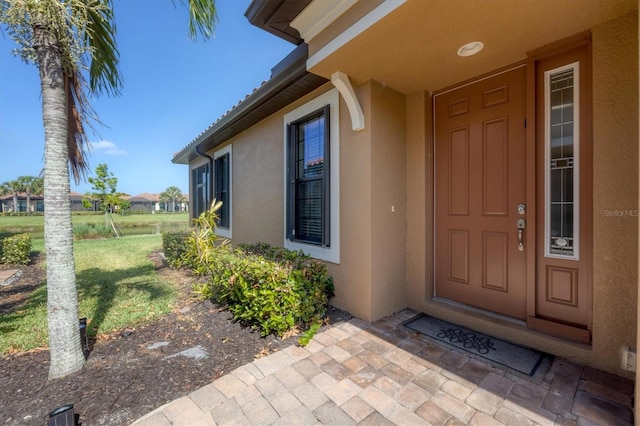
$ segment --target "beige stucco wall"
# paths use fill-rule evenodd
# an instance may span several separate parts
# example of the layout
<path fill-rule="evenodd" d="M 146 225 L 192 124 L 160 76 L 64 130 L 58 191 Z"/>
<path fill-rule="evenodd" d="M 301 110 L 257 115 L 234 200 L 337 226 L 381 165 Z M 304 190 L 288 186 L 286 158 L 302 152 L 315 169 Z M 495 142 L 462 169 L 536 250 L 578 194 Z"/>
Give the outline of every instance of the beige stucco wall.
<path fill-rule="evenodd" d="M 623 343 L 633 346 L 636 339 L 636 318 L 638 270 L 638 213 L 636 209 L 638 202 L 638 89 L 637 13 L 630 13 L 621 18 L 593 28 L 593 106 L 594 110 L 593 129 L 593 144 L 594 160 L 593 171 L 594 191 L 593 206 L 594 252 L 593 277 L 594 281 L 593 336 L 593 353 L 603 358 L 601 362 L 611 364 L 607 358 L 619 359 L 619 352 Z"/>
<path fill-rule="evenodd" d="M 335 306 L 347 310 L 357 317 L 365 319 L 370 317 L 371 295 L 370 281 L 372 277 L 371 264 L 371 249 L 372 245 L 371 228 L 371 195 L 368 189 L 372 171 L 371 165 L 370 124 L 370 90 L 367 86 L 356 88 L 356 94 L 361 104 L 365 118 L 365 129 L 358 132 L 352 131 L 350 116 L 345 104 L 341 99 L 340 106 L 340 180 L 341 231 L 340 235 L 341 253 L 341 264 L 329 264 L 329 270 L 334 278 L 336 297 L 331 301 Z"/>
<path fill-rule="evenodd" d="M 233 203 L 232 222 L 234 243 L 253 243 L 259 241 L 281 246 L 283 242 L 284 225 L 283 218 L 284 193 L 283 142 L 283 131 L 282 116 L 274 115 L 242 133 L 232 140 L 233 146 L 232 191 Z"/>
<path fill-rule="evenodd" d="M 432 270 L 433 248 L 432 240 L 427 238 L 430 234 L 433 222 L 432 193 L 433 184 L 432 177 L 432 164 L 430 160 L 432 153 L 432 143 L 430 126 L 431 108 L 431 100 L 429 93 L 422 91 L 406 96 L 406 199 L 407 221 L 406 246 L 406 277 L 408 306 L 416 307 L 421 306 L 420 302 L 432 297 L 428 285 L 431 281 Z"/>
<path fill-rule="evenodd" d="M 368 82 L 371 89 L 370 109 L 371 145 L 371 177 L 369 189 L 371 193 L 371 203 L 370 207 L 372 218 L 371 228 L 372 244 L 371 317 L 375 319 L 383 317 L 406 307 L 406 212 L 406 167 L 405 96 L 376 82 Z"/>
<path fill-rule="evenodd" d="M 341 202 L 341 261 L 339 265 L 330 264 L 329 268 L 336 282 L 336 298 L 332 301 L 337 307 L 344 308 L 359 318 L 370 321 L 383 317 L 406 307 L 406 244 L 406 197 L 405 192 L 406 170 L 405 101 L 404 95 L 370 80 L 355 89 L 365 117 L 365 130 L 356 132 L 351 129 L 351 121 L 345 104 L 341 102 L 340 120 Z"/>

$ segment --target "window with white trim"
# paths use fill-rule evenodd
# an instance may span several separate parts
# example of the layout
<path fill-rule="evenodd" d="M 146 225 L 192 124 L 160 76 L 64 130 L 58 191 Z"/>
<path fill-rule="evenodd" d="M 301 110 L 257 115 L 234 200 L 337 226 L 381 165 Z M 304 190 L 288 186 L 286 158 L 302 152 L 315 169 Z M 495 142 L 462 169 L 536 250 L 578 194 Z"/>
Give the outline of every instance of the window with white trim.
<path fill-rule="evenodd" d="M 218 213 L 219 219 L 216 234 L 226 238 L 232 238 L 232 144 L 214 152 L 214 196 L 217 201 L 221 201 L 222 205 Z"/>
<path fill-rule="evenodd" d="M 192 169 L 191 186 L 191 204 L 190 208 L 192 217 L 196 219 L 199 215 L 210 207 L 211 200 L 209 198 L 209 192 L 210 178 L 209 165 L 208 163 Z"/>
<path fill-rule="evenodd" d="M 322 247 L 330 247 L 330 194 L 331 190 L 329 177 L 330 169 L 330 143 L 328 130 L 330 126 L 330 106 L 326 106 L 288 125 L 288 154 L 289 164 L 287 172 L 289 184 L 287 194 L 287 237 L 291 240 L 312 244 L 316 244 Z"/>
<path fill-rule="evenodd" d="M 285 115 L 284 138 L 285 164 L 285 247 L 294 250 L 302 250 L 313 257 L 339 264 L 339 159 L 338 92 L 334 89 Z"/>

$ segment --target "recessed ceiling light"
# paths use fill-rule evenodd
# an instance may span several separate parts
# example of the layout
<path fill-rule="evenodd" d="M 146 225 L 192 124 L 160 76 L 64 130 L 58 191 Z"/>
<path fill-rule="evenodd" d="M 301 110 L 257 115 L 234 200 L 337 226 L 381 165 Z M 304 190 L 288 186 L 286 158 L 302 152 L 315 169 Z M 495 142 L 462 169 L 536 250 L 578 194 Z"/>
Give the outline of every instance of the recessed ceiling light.
<path fill-rule="evenodd" d="M 457 54 L 462 57 L 465 57 L 474 55 L 481 51 L 483 49 L 484 45 L 482 42 L 476 41 L 475 42 L 471 42 L 464 45 L 458 49 Z"/>

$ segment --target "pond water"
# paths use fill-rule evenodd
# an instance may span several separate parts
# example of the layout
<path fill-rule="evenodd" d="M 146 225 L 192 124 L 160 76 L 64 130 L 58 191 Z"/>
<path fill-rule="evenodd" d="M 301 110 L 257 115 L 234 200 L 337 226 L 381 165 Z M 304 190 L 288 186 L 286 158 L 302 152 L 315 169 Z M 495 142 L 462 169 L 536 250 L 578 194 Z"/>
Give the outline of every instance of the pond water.
<path fill-rule="evenodd" d="M 118 230 L 121 236 L 160 234 L 165 231 L 187 231 L 189 228 L 187 224 L 180 222 L 181 223 L 171 222 L 161 222 L 154 224 L 135 224 L 127 223 L 118 225 Z M 0 232 L 0 237 L 27 232 L 32 234 L 32 239 L 44 239 L 44 233 L 43 226 L 30 226 L 25 228 L 17 227 L 3 228 Z"/>
<path fill-rule="evenodd" d="M 123 236 L 140 235 L 156 234 L 160 234 L 165 231 L 187 231 L 189 228 L 187 224 L 181 223 L 158 223 L 154 225 L 118 226 L 118 230 Z"/>

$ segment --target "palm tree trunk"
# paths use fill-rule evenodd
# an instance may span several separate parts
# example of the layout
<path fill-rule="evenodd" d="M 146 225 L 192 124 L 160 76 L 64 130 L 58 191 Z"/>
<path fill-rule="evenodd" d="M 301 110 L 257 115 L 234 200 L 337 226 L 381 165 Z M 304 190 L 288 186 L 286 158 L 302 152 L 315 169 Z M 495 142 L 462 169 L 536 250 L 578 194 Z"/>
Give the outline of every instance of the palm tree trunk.
<path fill-rule="evenodd" d="M 80 370 L 84 364 L 84 358 L 80 344 L 78 307 L 73 250 L 72 227 L 70 203 L 70 181 L 67 144 L 68 126 L 66 111 L 66 95 L 60 50 L 46 27 L 42 25 L 34 25 L 35 46 L 41 81 L 43 116 L 45 134 L 44 197 L 45 212 L 44 217 L 44 230 L 47 272 L 48 330 L 49 334 L 50 360 L 49 378 L 59 378 Z"/>
<path fill-rule="evenodd" d="M 13 195 L 13 210 L 14 212 L 18 212 L 19 211 L 18 204 L 18 196 L 17 192 L 14 192 Z"/>

